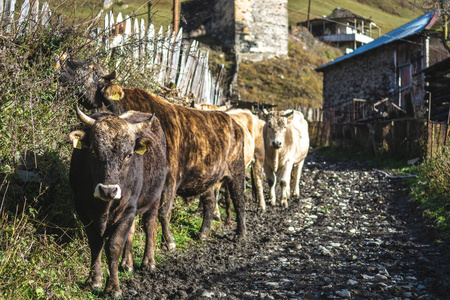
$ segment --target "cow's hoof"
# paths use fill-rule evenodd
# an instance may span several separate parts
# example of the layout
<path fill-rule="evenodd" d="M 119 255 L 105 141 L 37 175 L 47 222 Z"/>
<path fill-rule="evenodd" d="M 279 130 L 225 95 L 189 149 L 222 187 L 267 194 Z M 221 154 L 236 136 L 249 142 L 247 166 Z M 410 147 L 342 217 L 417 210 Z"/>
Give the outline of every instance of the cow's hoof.
<path fill-rule="evenodd" d="M 246 239 L 246 233 L 239 233 L 235 235 L 235 240 L 236 242 L 245 241 Z"/>
<path fill-rule="evenodd" d="M 86 281 L 86 286 L 93 290 L 101 290 L 102 288 L 102 281 L 101 279 L 97 281 L 95 280 L 91 277 L 89 277 Z"/>
<path fill-rule="evenodd" d="M 129 272 L 133 272 L 134 268 L 133 265 L 125 264 L 121 264 L 121 266 L 120 266 L 122 270 L 122 271 Z"/>
<path fill-rule="evenodd" d="M 161 246 L 163 250 L 168 251 L 174 251 L 176 249 L 176 245 L 175 242 L 170 242 L 172 243 L 162 243 Z"/>
<path fill-rule="evenodd" d="M 143 264 L 142 266 L 141 264 L 141 269 L 145 272 L 149 273 L 153 272 L 156 268 L 156 265 L 152 264 Z"/>
<path fill-rule="evenodd" d="M 287 200 L 283 200 L 285 201 L 281 201 L 281 206 L 285 208 L 288 208 L 288 204 Z"/>
<path fill-rule="evenodd" d="M 275 206 L 276 204 L 276 200 L 271 200 L 271 202 L 270 202 L 272 206 Z"/>
<path fill-rule="evenodd" d="M 112 287 L 108 288 L 109 287 L 105 288 L 104 294 L 108 295 L 109 297 L 114 299 L 118 299 L 122 297 L 122 292 L 120 288 L 118 287 Z"/>
<path fill-rule="evenodd" d="M 208 239 L 208 234 L 204 233 L 200 233 L 198 237 L 199 237 L 199 240 L 203 241 L 207 239 Z"/>

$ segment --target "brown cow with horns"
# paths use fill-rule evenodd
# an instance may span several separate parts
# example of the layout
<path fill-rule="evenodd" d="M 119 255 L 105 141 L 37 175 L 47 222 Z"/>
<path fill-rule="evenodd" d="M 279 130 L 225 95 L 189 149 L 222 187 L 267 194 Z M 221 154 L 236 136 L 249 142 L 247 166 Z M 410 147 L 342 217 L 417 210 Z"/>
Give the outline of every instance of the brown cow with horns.
<path fill-rule="evenodd" d="M 153 115 L 131 111 L 118 117 L 110 113 L 96 113 L 91 118 L 77 108 L 77 115 L 86 126 L 85 130 L 74 130 L 69 136 L 74 146 L 69 175 L 76 210 L 85 227 L 91 252 L 91 261 L 90 272 L 87 282 L 93 288 L 101 287 L 102 281 L 101 255 L 104 244 L 109 266 L 109 277 L 104 291 L 116 298 L 121 295 L 118 274 L 118 263 L 129 233 L 134 231 L 134 221 L 136 214 L 142 214 L 146 241 L 144 256 L 142 263 L 144 268 L 155 266 L 154 253 L 154 245 L 156 237 L 156 228 L 155 224 L 166 174 L 166 140 L 159 122 Z M 133 266 L 132 256 L 125 255 L 122 263 L 123 267 Z M 132 254 L 131 249 L 127 249 L 126 253 Z M 131 248 L 131 243 L 126 244 Z"/>
<path fill-rule="evenodd" d="M 167 139 L 167 175 L 161 201 L 162 205 L 159 211 L 159 218 L 162 228 L 163 240 L 170 251 L 175 248 L 175 243 L 169 229 L 169 220 L 175 194 L 186 197 L 199 195 L 204 204 L 204 212 L 203 221 L 200 231 L 200 238 L 206 238 L 209 234 L 215 204 L 214 189 L 219 184 L 224 183 L 228 185 L 231 198 L 235 208 L 237 223 L 237 237 L 243 239 L 246 235 L 244 185 L 245 174 L 243 130 L 230 116 L 223 112 L 201 111 L 172 103 L 138 88 L 122 88 L 111 81 L 116 78 L 115 71 L 107 76 L 100 66 L 75 58 L 67 60 L 61 72 L 60 80 L 63 85 L 75 87 L 75 94 L 79 96 L 79 103 L 89 109 L 104 107 L 115 113 L 122 113 L 129 110 L 134 110 L 156 114 Z"/>

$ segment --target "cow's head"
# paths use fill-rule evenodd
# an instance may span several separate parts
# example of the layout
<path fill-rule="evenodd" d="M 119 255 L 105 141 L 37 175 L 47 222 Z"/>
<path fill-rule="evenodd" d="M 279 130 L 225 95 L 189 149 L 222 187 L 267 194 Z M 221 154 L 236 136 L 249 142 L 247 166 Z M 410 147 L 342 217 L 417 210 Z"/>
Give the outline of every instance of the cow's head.
<path fill-rule="evenodd" d="M 98 108 L 102 106 L 103 98 L 107 89 L 113 85 L 112 80 L 116 78 L 116 72 L 114 71 L 108 75 L 101 66 L 90 61 L 84 60 L 74 57 L 67 59 L 64 63 L 57 62 L 62 66 L 60 72 L 60 82 L 62 86 L 67 87 L 72 90 L 79 100 L 79 104 L 88 109 Z"/>
<path fill-rule="evenodd" d="M 95 187 L 94 192 L 94 197 L 99 198 L 105 201 L 109 201 L 122 198 L 123 194 L 123 185 L 130 173 L 134 172 L 135 165 L 139 165 L 139 157 L 144 154 L 147 148 L 153 141 L 141 132 L 151 125 L 154 119 L 154 115 L 147 114 L 148 118 L 141 122 L 137 123 L 131 123 L 124 119 L 130 115 L 130 112 L 120 116 L 116 116 L 110 113 L 99 114 L 94 117 L 87 116 L 77 106 L 77 114 L 81 121 L 87 126 L 87 130 L 77 130 L 70 133 L 70 139 L 75 148 L 83 148 L 88 151 L 88 155 L 89 163 Z"/>
<path fill-rule="evenodd" d="M 294 110 L 277 111 L 273 111 L 269 112 L 264 108 L 263 115 L 266 122 L 264 129 L 264 139 L 267 140 L 269 146 L 276 150 L 282 148 L 285 140 L 285 135 L 288 124 L 293 120 Z"/>

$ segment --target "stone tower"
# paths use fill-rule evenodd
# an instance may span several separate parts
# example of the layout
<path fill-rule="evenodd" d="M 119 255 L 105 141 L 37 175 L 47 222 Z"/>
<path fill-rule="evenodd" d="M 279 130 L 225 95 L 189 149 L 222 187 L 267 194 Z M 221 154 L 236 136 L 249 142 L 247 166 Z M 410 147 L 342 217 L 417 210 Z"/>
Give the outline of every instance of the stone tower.
<path fill-rule="evenodd" d="M 217 0 L 212 12 L 210 22 L 210 30 L 211 34 L 219 39 L 226 48 L 234 49 L 241 59 L 246 60 L 259 61 L 265 58 L 269 58 L 277 56 L 281 57 L 288 55 L 288 23 L 287 0 Z"/>

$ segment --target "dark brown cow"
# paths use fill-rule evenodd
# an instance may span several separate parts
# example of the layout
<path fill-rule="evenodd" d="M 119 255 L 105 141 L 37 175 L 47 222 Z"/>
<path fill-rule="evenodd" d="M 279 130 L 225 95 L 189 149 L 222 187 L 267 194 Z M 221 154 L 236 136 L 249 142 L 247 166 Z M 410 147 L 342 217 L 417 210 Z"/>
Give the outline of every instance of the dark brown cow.
<path fill-rule="evenodd" d="M 136 214 L 143 214 L 143 221 L 146 237 L 146 243 L 143 263 L 143 267 L 155 267 L 154 246 L 156 235 L 155 223 L 166 176 L 166 139 L 159 122 L 154 116 L 140 112 L 129 112 L 119 117 L 109 113 L 96 114 L 91 117 L 84 114 L 77 108 L 78 117 L 86 124 L 86 130 L 77 130 L 70 133 L 70 138 L 74 145 L 69 176 L 76 210 L 85 227 L 91 252 L 91 268 L 87 283 L 93 288 L 101 287 L 102 283 L 101 252 L 104 244 L 109 266 L 109 277 L 106 284 L 105 293 L 111 293 L 114 297 L 121 296 L 118 274 L 118 262 L 131 227 L 134 228 L 134 221 Z M 127 249 L 128 254 L 123 260 L 125 267 L 132 265 L 131 249 Z"/>
<path fill-rule="evenodd" d="M 103 70 L 97 65 L 76 59 L 71 59 L 66 62 L 61 74 L 61 83 L 76 87 L 75 93 L 80 96 L 80 103 L 88 108 L 98 108 L 103 106 L 112 112 L 119 113 L 132 110 L 154 113 L 158 116 L 167 139 L 167 160 L 168 174 L 162 196 L 162 205 L 159 212 L 159 218 L 162 228 L 163 240 L 170 251 L 175 248 L 175 243 L 169 229 L 170 214 L 175 194 L 186 197 L 199 195 L 204 204 L 203 222 L 200 231 L 200 238 L 206 238 L 209 234 L 215 204 L 214 189 L 217 184 L 227 182 L 236 213 L 238 239 L 246 236 L 245 215 L 244 182 L 245 178 L 244 143 L 242 128 L 229 116 L 223 112 L 202 111 L 171 103 L 139 88 L 122 88 L 112 83 L 115 73 L 104 76 Z"/>

